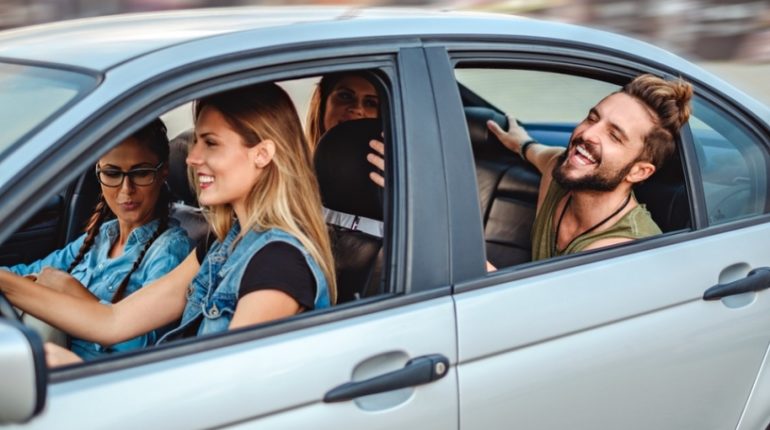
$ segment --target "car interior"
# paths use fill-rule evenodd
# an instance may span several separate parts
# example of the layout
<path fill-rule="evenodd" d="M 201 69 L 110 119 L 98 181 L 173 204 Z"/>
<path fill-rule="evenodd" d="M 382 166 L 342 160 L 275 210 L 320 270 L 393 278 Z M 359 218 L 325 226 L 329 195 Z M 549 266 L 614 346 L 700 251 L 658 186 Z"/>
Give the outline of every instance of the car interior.
<path fill-rule="evenodd" d="M 531 261 L 531 245 L 530 234 L 535 217 L 540 176 L 536 168 L 507 149 L 487 128 L 486 121 L 493 120 L 504 129 L 508 129 L 508 120 L 505 114 L 460 84 L 468 130 L 475 159 L 480 203 L 484 222 L 487 258 L 495 267 L 506 267 Z M 690 210 L 681 162 L 678 149 L 662 168 L 646 181 L 636 187 L 634 191 L 639 202 L 645 204 L 663 233 L 690 228 Z M 522 123 L 532 138 L 547 145 L 566 147 L 576 123 Z"/>
<path fill-rule="evenodd" d="M 499 269 L 530 262 L 530 233 L 534 221 L 540 176 L 535 168 L 505 148 L 487 128 L 486 122 L 491 119 L 505 129 L 508 121 L 505 112 L 463 84 L 458 82 L 475 162 L 479 201 L 488 260 Z M 370 165 L 366 160 L 369 139 L 380 138 L 387 129 L 386 119 L 348 121 L 329 130 L 317 144 L 314 160 L 323 205 L 329 209 L 378 221 L 385 221 L 384 191 L 369 180 Z M 80 235 L 98 196 L 99 185 L 90 167 L 78 179 L 52 198 L 48 205 L 0 247 L 0 266 L 37 259 Z M 383 238 L 341 226 L 328 225 L 336 265 L 339 295 L 338 305 L 383 294 L 389 292 L 382 270 L 385 253 Z M 637 199 L 646 206 L 664 233 L 691 228 L 690 205 L 678 148 L 663 168 L 635 190 Z M 209 233 L 208 225 L 198 204 L 185 161 L 192 134 L 192 116 L 187 103 L 184 125 L 169 125 L 171 150 L 168 183 L 175 200 L 172 214 L 197 242 Z M 533 138 L 544 144 L 566 147 L 576 123 L 563 121 L 521 123 Z M 309 98 L 309 90 L 289 91 L 302 117 L 302 100 Z M 303 79 L 314 85 L 318 77 Z"/>
<path fill-rule="evenodd" d="M 530 232 L 534 218 L 540 176 L 536 169 L 508 150 L 487 130 L 486 121 L 491 119 L 507 129 L 507 118 L 501 110 L 459 82 L 472 149 L 475 159 L 479 202 L 484 224 L 487 258 L 496 267 L 508 267 L 530 261 Z M 342 124 L 327 132 L 318 144 L 314 157 L 323 205 L 329 209 L 379 221 L 384 221 L 383 192 L 367 178 L 371 166 L 365 161 L 369 140 L 381 136 L 383 128 L 382 120 L 360 120 Z M 78 180 L 53 198 L 50 204 L 0 247 L 0 266 L 40 258 L 59 246 L 76 238 L 90 215 L 98 194 L 98 184 L 91 170 L 87 169 Z M 383 255 L 383 238 L 341 226 L 329 225 L 339 282 L 339 304 L 384 293 L 385 285 L 382 275 Z M 188 145 L 192 136 L 190 104 L 179 107 L 187 110 L 182 125 L 169 124 L 171 152 L 168 183 L 175 200 L 172 214 L 196 241 L 208 235 L 208 227 L 191 186 L 185 162 Z M 676 153 L 662 170 L 636 189 L 637 198 L 648 207 L 655 220 L 664 232 L 688 228 L 690 223 L 689 206 L 680 157 Z M 575 123 L 566 122 L 523 123 L 535 140 L 550 145 L 566 146 Z M 289 90 L 302 113 L 302 100 L 310 98 L 308 83 L 313 84 L 318 77 L 288 82 Z"/>

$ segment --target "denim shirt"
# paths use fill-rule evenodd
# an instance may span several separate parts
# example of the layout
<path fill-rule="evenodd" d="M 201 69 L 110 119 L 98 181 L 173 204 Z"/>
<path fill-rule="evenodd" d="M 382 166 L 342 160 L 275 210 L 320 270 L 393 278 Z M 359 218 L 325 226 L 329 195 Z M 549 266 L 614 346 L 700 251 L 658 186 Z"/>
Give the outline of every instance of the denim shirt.
<path fill-rule="evenodd" d="M 104 304 L 110 304 L 114 293 L 130 270 L 147 242 L 156 231 L 159 220 L 155 220 L 135 229 L 130 233 L 121 256 L 110 258 L 109 251 L 119 234 L 118 220 L 110 220 L 103 224 L 90 249 L 79 264 L 72 270 L 71 275 L 81 283 Z M 185 259 L 193 247 L 192 242 L 176 220 L 170 219 L 168 228 L 153 243 L 147 251 L 141 264 L 132 275 L 125 293 L 125 297 L 145 285 L 169 272 Z M 130 340 L 108 347 L 80 339 L 70 338 L 70 349 L 86 361 L 110 352 L 131 350 L 153 344 L 161 333 L 154 331 Z M 20 275 L 39 273 L 43 267 L 51 267 L 65 271 L 74 260 L 85 238 L 85 234 L 42 259 L 29 264 L 19 264 L 5 269 Z"/>
<path fill-rule="evenodd" d="M 227 331 L 235 311 L 241 282 L 249 262 L 254 255 L 267 244 L 280 241 L 292 245 L 302 253 L 316 281 L 316 293 L 314 303 L 316 309 L 330 307 L 330 298 L 326 279 L 319 265 L 295 237 L 284 231 L 275 228 L 263 231 L 251 230 L 240 239 L 233 249 L 232 245 L 240 231 L 240 225 L 236 222 L 222 242 L 218 241 L 213 243 L 201 264 L 200 269 L 187 290 L 187 301 L 180 326 L 166 334 L 159 343 L 187 332 L 189 326 L 200 321 L 197 332 L 197 336 Z"/>

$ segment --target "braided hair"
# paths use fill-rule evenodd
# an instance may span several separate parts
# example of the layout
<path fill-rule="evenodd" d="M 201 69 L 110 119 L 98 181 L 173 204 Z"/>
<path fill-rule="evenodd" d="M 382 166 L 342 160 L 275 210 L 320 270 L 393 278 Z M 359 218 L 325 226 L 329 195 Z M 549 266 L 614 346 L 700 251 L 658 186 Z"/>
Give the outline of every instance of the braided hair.
<path fill-rule="evenodd" d="M 147 241 L 139 255 L 133 264 L 131 269 L 113 295 L 110 302 L 114 303 L 123 299 L 131 276 L 140 265 L 147 251 L 154 242 L 168 227 L 172 202 L 171 193 L 167 185 L 163 185 L 156 206 L 154 216 L 159 219 L 158 226 L 151 238 Z M 166 166 L 169 159 L 169 143 L 165 124 L 160 119 L 156 119 L 130 136 L 147 146 Z M 66 271 L 70 273 L 81 262 L 93 245 L 103 223 L 107 220 L 115 216 L 109 208 L 101 192 L 98 201 L 85 229 L 86 237 L 75 258 Z"/>
<path fill-rule="evenodd" d="M 145 244 L 142 250 L 137 258 L 134 262 L 131 269 L 113 295 L 110 302 L 115 303 L 123 299 L 130 280 L 131 276 L 140 265 L 147 251 L 154 242 L 168 227 L 170 215 L 170 210 L 172 202 L 170 190 L 164 185 L 161 191 L 158 202 L 156 205 L 159 219 L 159 223 L 153 235 Z"/>

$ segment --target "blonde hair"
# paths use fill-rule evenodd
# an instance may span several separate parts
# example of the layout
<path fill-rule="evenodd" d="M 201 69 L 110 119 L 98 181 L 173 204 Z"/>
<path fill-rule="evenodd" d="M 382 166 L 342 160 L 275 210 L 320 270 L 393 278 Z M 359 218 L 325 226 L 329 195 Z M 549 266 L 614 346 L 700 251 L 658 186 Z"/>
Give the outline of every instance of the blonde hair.
<path fill-rule="evenodd" d="M 320 79 L 313 92 L 310 99 L 306 119 L 306 136 L 312 151 L 314 149 L 323 134 L 327 131 L 324 125 L 324 120 L 327 100 L 336 86 L 342 79 L 350 77 L 359 77 L 369 82 L 375 89 L 380 88 L 373 76 L 368 73 L 360 71 L 345 72 L 333 73 L 325 75 Z"/>
<path fill-rule="evenodd" d="M 206 106 L 215 109 L 224 116 L 230 127 L 242 137 L 247 147 L 253 147 L 264 140 L 272 140 L 275 145 L 275 154 L 250 191 L 247 200 L 247 218 L 241 221 L 242 235 L 250 229 L 262 231 L 272 228 L 280 229 L 294 235 L 320 266 L 326 278 L 332 303 L 336 302 L 336 279 L 329 235 L 323 219 L 319 188 L 312 166 L 309 148 L 305 140 L 297 113 L 291 100 L 284 90 L 274 83 L 264 83 L 241 88 L 203 98 L 195 103 L 195 119 Z M 224 238 L 233 225 L 234 210 L 230 205 L 216 205 L 207 208 L 207 214 L 213 230 L 220 241 Z"/>

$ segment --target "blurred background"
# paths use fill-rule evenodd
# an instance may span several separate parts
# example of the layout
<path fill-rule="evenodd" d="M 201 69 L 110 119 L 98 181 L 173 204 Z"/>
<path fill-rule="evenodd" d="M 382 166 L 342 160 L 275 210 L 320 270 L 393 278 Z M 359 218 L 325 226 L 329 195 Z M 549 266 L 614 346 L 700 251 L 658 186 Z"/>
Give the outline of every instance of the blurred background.
<path fill-rule="evenodd" d="M 766 78 L 770 70 L 770 0 L 468 0 L 169 0 L 0 0 L 0 29 L 5 29 L 60 20 L 119 13 L 190 8 L 256 5 L 301 4 L 344 4 L 370 6 L 401 6 L 440 9 L 468 10 L 515 14 L 585 25 L 625 34 L 651 42 L 698 63 L 770 105 L 770 79 Z"/>

